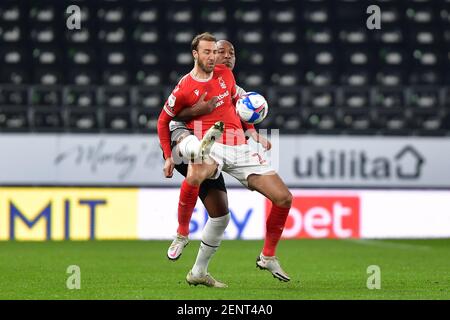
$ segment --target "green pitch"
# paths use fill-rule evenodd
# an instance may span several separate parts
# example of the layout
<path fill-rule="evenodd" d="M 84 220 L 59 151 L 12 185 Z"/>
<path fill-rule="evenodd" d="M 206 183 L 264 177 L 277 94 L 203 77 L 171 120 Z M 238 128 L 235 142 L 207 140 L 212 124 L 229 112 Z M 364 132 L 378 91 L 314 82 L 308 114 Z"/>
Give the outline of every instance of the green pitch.
<path fill-rule="evenodd" d="M 191 241 L 178 261 L 172 262 L 166 258 L 166 251 L 171 241 L 108 241 L 86 242 L 0 242 L 0 299 L 194 299 L 450 299 L 450 239 L 441 240 L 285 240 L 281 242 L 277 253 L 284 268 L 292 278 L 291 282 L 283 283 L 273 278 L 269 272 L 256 269 L 255 262 L 263 241 L 225 241 L 215 256 L 209 268 L 212 275 L 230 286 L 225 289 L 214 289 L 201 286 L 191 287 L 185 282 L 185 277 L 195 259 L 199 242 Z M 78 265 L 81 270 L 81 290 L 68 290 L 65 284 L 70 274 L 66 273 L 68 265 Z M 367 268 L 371 265 L 379 265 L 381 272 L 381 289 L 369 290 L 366 285 L 368 277 Z"/>

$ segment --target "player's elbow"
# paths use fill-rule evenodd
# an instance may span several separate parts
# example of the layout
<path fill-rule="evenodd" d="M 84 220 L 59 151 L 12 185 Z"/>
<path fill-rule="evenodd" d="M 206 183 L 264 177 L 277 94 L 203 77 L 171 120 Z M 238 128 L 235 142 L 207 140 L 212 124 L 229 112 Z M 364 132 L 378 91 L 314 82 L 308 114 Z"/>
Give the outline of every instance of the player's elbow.
<path fill-rule="evenodd" d="M 158 132 L 165 130 L 169 128 L 169 124 L 172 119 L 164 110 L 162 110 L 158 118 L 157 124 L 157 128 Z"/>
<path fill-rule="evenodd" d="M 166 113 L 164 109 L 163 109 L 159 115 L 158 120 L 158 125 L 160 124 L 164 124 L 169 123 L 171 119 L 167 113 Z"/>

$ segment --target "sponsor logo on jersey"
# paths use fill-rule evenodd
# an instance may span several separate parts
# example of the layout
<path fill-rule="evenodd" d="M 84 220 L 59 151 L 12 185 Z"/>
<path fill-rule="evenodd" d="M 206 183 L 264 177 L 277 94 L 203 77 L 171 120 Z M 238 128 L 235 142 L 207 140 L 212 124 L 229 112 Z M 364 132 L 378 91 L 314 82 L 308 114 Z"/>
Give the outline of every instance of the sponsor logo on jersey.
<path fill-rule="evenodd" d="M 217 96 L 218 100 L 218 102 L 217 102 L 215 107 L 217 108 L 218 107 L 224 104 L 224 103 L 223 99 L 227 97 L 228 95 L 229 97 L 229 92 L 228 90 L 223 93 L 222 93 Z"/>
<path fill-rule="evenodd" d="M 194 91 L 195 95 L 198 96 L 199 96 L 199 90 L 197 89 L 195 90 Z"/>
<path fill-rule="evenodd" d="M 229 92 L 228 90 L 226 91 L 225 92 L 220 94 L 217 96 L 218 100 L 221 100 L 228 96 L 229 96 Z"/>

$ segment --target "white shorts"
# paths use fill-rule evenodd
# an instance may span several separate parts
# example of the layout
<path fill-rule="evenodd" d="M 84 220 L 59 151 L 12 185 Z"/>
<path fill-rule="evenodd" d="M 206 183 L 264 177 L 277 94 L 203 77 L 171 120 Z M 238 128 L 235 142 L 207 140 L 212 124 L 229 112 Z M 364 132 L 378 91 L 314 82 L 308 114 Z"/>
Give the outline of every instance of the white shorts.
<path fill-rule="evenodd" d="M 219 143 L 214 143 L 210 151 L 209 157 L 213 159 L 218 164 L 218 168 L 216 174 L 212 179 L 217 179 L 222 171 L 223 171 L 231 175 L 248 188 L 248 184 L 247 179 L 249 175 L 254 174 L 263 175 L 261 174 L 275 173 L 275 171 L 267 162 L 263 155 L 252 149 L 248 144 L 244 144 L 235 146 L 226 145 Z"/>

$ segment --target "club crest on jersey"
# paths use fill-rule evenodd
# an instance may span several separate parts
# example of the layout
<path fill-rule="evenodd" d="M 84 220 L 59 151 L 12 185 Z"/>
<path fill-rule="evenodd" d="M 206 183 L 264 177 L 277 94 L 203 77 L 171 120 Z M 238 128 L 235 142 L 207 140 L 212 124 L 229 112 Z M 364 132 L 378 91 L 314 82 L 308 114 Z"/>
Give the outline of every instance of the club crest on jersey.
<path fill-rule="evenodd" d="M 226 84 L 222 77 L 218 77 L 218 80 L 220 85 L 222 89 L 226 89 L 226 87 L 227 89 Z"/>
<path fill-rule="evenodd" d="M 197 89 L 195 90 L 194 91 L 195 95 L 198 96 L 199 96 L 199 90 Z"/>

